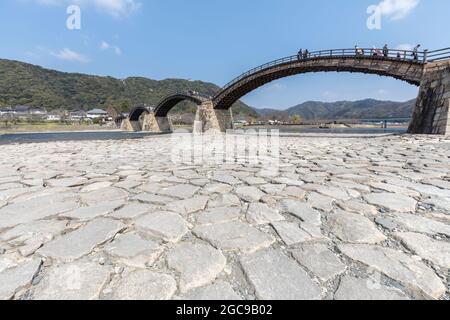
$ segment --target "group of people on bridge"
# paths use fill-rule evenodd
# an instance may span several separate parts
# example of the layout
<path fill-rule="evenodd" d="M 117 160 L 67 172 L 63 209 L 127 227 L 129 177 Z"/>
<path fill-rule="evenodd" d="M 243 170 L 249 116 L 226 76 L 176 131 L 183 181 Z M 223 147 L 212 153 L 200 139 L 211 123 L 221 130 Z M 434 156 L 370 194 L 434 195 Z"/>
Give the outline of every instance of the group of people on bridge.
<path fill-rule="evenodd" d="M 303 49 L 300 49 L 297 55 L 298 59 L 300 60 L 309 58 L 310 55 L 308 49 L 307 49 L 303 51 Z"/>
<path fill-rule="evenodd" d="M 374 46 L 371 50 L 371 54 L 372 56 L 389 58 L 390 50 L 387 44 L 385 44 L 382 49 L 377 48 Z M 419 50 L 421 46 L 419 43 L 417 46 L 415 46 L 411 54 L 412 58 L 415 62 L 419 60 Z M 400 50 L 395 50 L 397 59 L 407 59 L 407 52 L 405 49 L 403 52 L 403 58 L 402 55 L 402 51 Z M 357 46 L 355 46 L 355 53 L 357 56 L 361 56 L 365 55 L 364 49 L 360 48 Z"/>
<path fill-rule="evenodd" d="M 371 50 L 370 55 L 376 57 L 382 57 L 389 58 L 391 52 L 397 53 L 396 54 L 397 59 L 402 59 L 406 60 L 408 52 L 407 50 L 390 50 L 387 44 L 385 44 L 382 49 L 377 48 L 374 46 Z M 306 50 L 300 49 L 297 54 L 298 60 L 304 60 L 310 58 L 311 55 L 307 48 Z M 417 46 L 415 46 L 411 54 L 412 60 L 417 62 L 419 59 L 419 50 L 421 46 L 419 43 Z M 355 56 L 365 56 L 366 53 L 364 49 L 356 45 L 355 48 Z"/>

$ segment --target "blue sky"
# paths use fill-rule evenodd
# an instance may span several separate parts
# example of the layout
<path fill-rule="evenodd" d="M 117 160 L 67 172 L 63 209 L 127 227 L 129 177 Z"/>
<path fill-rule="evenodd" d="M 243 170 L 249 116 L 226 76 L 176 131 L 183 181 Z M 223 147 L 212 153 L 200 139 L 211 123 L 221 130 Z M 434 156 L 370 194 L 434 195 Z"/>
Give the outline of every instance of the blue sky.
<path fill-rule="evenodd" d="M 364 47 L 381 46 L 387 43 L 392 47 L 406 47 L 420 43 L 426 48 L 435 49 L 450 46 L 450 39 L 447 35 L 450 1 L 444 0 L 211 0 L 0 0 L 0 40 L 0 58 L 15 59 L 63 71 L 113 76 L 119 78 L 131 76 L 144 76 L 154 79 L 179 78 L 208 81 L 221 86 L 244 71 L 269 61 L 296 53 L 299 48 L 320 49 L 352 47 L 356 44 Z M 417 88 L 396 80 L 370 75 L 321 73 L 301 75 L 277 81 L 255 91 L 242 99 L 254 107 L 286 108 L 308 100 L 332 101 L 371 98 L 402 101 L 414 98 L 417 93 Z M 71 3 L 81 7 L 81 30 L 70 30 L 66 28 L 67 8 Z M 371 5 L 379 5 L 382 25 L 380 30 L 369 30 L 366 23 L 368 18 L 367 9 Z"/>

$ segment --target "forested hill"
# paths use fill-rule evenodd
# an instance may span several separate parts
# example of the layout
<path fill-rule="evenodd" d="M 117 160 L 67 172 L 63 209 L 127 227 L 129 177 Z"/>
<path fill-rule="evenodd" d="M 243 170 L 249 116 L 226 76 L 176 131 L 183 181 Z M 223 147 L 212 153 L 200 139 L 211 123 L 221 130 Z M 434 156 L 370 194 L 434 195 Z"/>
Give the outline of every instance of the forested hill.
<path fill-rule="evenodd" d="M 265 109 L 255 109 L 259 115 L 265 118 L 288 119 L 292 116 L 297 115 L 306 120 L 331 119 L 377 119 L 400 118 L 408 118 L 412 116 L 415 100 L 411 100 L 404 102 L 382 101 L 371 99 L 364 99 L 366 100 L 354 101 L 325 102 L 309 101 L 285 110 Z"/>
<path fill-rule="evenodd" d="M 140 77 L 132 77 L 122 80 L 109 77 L 94 76 L 82 74 L 60 72 L 21 62 L 8 60 L 0 59 L 0 106 L 8 106 L 25 105 L 43 107 L 49 110 L 62 108 L 71 110 L 115 107 L 116 109 L 124 112 L 129 111 L 134 105 L 155 105 L 168 94 L 190 90 L 194 90 L 203 95 L 211 96 L 221 88 L 213 84 L 200 81 L 191 81 L 179 79 L 169 79 L 158 81 Z M 245 116 L 257 117 L 256 111 L 239 101 L 233 108 L 234 114 Z M 195 111 L 195 106 L 185 103 L 178 106 L 174 112 L 182 113 Z"/>

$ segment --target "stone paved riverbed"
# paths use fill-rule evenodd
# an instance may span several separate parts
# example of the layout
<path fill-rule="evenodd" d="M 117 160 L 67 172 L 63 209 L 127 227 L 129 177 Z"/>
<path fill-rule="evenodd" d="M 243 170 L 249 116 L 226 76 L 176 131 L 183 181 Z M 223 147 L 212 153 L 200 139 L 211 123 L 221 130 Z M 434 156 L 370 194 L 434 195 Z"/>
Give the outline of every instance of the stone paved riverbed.
<path fill-rule="evenodd" d="M 210 165 L 179 165 L 171 163 L 169 135 L 139 140 L 58 142 L 0 146 L 0 299 L 449 299 L 450 255 L 450 140 L 440 137 L 385 136 L 376 138 L 280 137 L 280 171 L 275 177 L 270 170 L 252 165 L 232 164 Z"/>

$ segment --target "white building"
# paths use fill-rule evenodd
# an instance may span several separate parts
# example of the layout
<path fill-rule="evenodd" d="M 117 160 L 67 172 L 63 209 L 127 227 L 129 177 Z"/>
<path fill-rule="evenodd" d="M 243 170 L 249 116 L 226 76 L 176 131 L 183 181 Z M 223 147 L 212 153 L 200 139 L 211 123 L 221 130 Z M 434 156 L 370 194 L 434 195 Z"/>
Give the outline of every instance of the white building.
<path fill-rule="evenodd" d="M 47 117 L 47 121 L 61 121 L 61 116 L 56 114 L 48 114 Z"/>
<path fill-rule="evenodd" d="M 105 111 L 101 109 L 94 109 L 87 112 L 87 118 L 91 119 L 108 118 L 108 113 Z"/>
<path fill-rule="evenodd" d="M 87 117 L 86 113 L 82 110 L 74 110 L 76 111 L 72 111 L 69 113 L 69 117 L 70 121 L 82 121 Z"/>

